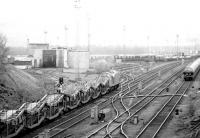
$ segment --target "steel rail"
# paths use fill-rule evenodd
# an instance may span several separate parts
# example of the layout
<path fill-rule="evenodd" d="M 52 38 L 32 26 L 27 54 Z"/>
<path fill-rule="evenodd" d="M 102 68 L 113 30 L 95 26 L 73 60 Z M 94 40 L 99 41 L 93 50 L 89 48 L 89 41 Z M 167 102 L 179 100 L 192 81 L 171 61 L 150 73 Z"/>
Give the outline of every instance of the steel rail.
<path fill-rule="evenodd" d="M 59 132 L 52 134 L 54 135 L 50 135 L 50 138 L 53 137 L 54 137 L 59 134 L 71 127 L 83 120 L 90 116 L 90 114 L 89 116 L 87 112 L 91 110 L 89 109 L 77 115 L 72 118 L 71 118 L 56 126 L 51 129 L 50 130 L 50 134 L 52 130 L 70 121 L 73 119 L 78 117 L 79 116 L 84 114 L 85 112 L 86 114 L 82 119 L 78 120 L 77 120 L 73 123 L 71 124 L 67 127 L 58 131 Z M 108 105 L 107 103 L 104 107 L 109 105 L 110 101 L 112 97 L 110 97 L 108 101 L 107 99 Z M 123 92 L 118 92 L 120 93 L 118 93 L 115 95 L 113 96 L 117 96 L 120 95 L 118 94 Z M 98 106 L 103 103 L 104 103 L 103 101 L 102 103 L 98 103 L 97 106 Z M 124 92 L 128 89 L 124 90 L 122 91 Z M 137 86 L 137 85 L 138 84 L 134 85 Z"/>
<path fill-rule="evenodd" d="M 120 130 L 123 131 L 123 127 L 124 123 L 128 120 L 134 115 L 140 111 L 145 107 L 156 98 L 156 96 L 151 99 L 140 108 L 125 120 L 109 133 L 115 132 L 114 131 L 120 127 Z M 129 110 L 135 107 L 137 106 L 135 105 L 137 105 L 146 99 L 148 96 L 149 95 L 156 91 L 158 87 L 162 87 L 160 86 L 165 85 L 165 83 L 163 83 L 149 93 L 148 95 L 141 100 L 139 101 L 135 104 L 129 108 L 127 109 Z M 157 93 L 159 94 L 165 90 L 166 88 L 167 87 L 173 83 L 175 79 L 173 79 L 170 83 Z M 165 81 L 166 83 L 169 79 Z M 177 78 L 180 76 L 175 77 Z M 173 75 L 172 76 L 173 78 Z"/>
<path fill-rule="evenodd" d="M 88 137 L 90 137 L 95 134 L 100 130 L 104 128 L 104 127 L 108 124 L 104 125 L 98 129 L 93 132 L 92 134 L 88 135 Z M 130 110 L 126 110 L 124 113 L 128 112 Z M 117 119 L 113 119 L 112 122 L 115 120 Z M 122 113 L 119 117 L 122 115 L 123 115 Z M 155 88 L 154 91 L 156 90 Z M 172 74 L 172 76 L 173 76 L 173 75 Z M 167 80 L 166 79 L 166 81 L 167 81 Z M 164 82 L 163 83 L 164 85 Z M 124 95 L 125 97 L 125 94 Z M 109 136 L 109 133 L 108 134 Z"/>
<path fill-rule="evenodd" d="M 176 106 L 182 98 L 184 94 L 185 94 L 191 83 L 192 82 L 183 82 L 175 93 L 183 92 L 182 93 L 182 95 L 178 98 L 180 99 L 174 99 L 177 100 L 173 106 L 170 111 L 164 119 L 164 120 L 159 126 L 157 125 L 153 125 L 155 126 L 154 128 L 155 130 L 155 127 L 158 127 L 156 131 L 151 137 L 154 138 L 158 133 L 163 125 L 166 121 L 167 119 L 171 114 L 175 108 Z M 137 138 L 145 136 L 145 138 L 148 134 L 148 138 L 151 134 L 148 133 L 148 128 L 152 129 L 150 128 L 153 128 L 150 126 L 154 124 L 152 123 L 155 122 L 158 117 L 161 117 L 159 116 L 162 112 L 162 110 L 163 112 L 165 108 L 166 110 L 167 105 L 172 102 L 173 104 L 173 98 L 176 96 L 171 96 L 167 101 L 156 114 L 147 124 L 140 132 L 136 137 Z M 161 120 L 162 119 L 159 119 L 159 123 Z M 147 134 L 144 133 L 147 132 Z M 152 131 L 151 132 L 152 134 Z"/>
<path fill-rule="evenodd" d="M 143 74 L 137 77 L 139 79 L 140 78 L 142 78 L 142 76 L 147 75 L 145 74 L 147 73 Z M 160 69 L 164 68 L 166 66 L 168 65 L 164 65 L 164 66 L 163 68 L 163 66 L 158 69 Z M 51 130 L 57 127 L 59 125 L 56 126 L 53 128 L 49 130 Z M 157 69 L 153 70 L 152 71 L 152 72 L 156 70 L 159 70 Z M 72 120 L 70 119 L 68 120 L 66 121 L 68 122 L 70 120 Z M 178 65 L 178 63 L 177 63 L 174 65 Z M 174 64 L 171 65 L 172 67 Z M 151 72 L 146 72 L 149 73 Z M 133 81 L 135 81 L 138 79 L 135 80 Z M 63 123 L 65 123 L 64 121 Z M 58 124 L 60 125 L 62 124 Z M 124 82 L 124 84 L 125 84 L 125 83 Z M 82 114 L 83 114 L 83 113 L 82 112 Z M 77 117 L 77 116 L 76 115 L 76 117 Z"/>

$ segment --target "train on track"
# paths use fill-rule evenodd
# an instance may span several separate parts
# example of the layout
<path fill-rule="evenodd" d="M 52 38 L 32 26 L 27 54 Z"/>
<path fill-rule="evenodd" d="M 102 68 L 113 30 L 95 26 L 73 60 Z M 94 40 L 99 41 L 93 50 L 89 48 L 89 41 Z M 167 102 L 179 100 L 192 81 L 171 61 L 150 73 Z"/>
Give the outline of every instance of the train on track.
<path fill-rule="evenodd" d="M 155 55 L 151 54 L 153 55 L 116 55 L 114 56 L 115 60 L 117 59 L 121 59 L 122 62 L 140 61 L 151 62 L 161 62 L 176 61 L 178 58 L 178 60 L 185 59 L 185 60 L 199 57 L 200 56 L 180 56 L 178 57 L 174 55 L 175 56 L 166 57 L 168 56 L 159 55 Z"/>
<path fill-rule="evenodd" d="M 200 68 L 200 58 L 197 59 L 193 62 L 187 66 L 186 67 L 183 73 L 184 77 L 185 82 L 186 81 L 189 81 L 194 80 L 194 79 Z"/>
<path fill-rule="evenodd" d="M 31 103 L 24 103 L 19 109 L 13 110 L 0 110 L 0 137 L 13 137 L 18 135 L 22 130 L 27 129 L 32 129 L 38 126 L 45 120 L 50 120 L 54 119 L 65 112 L 67 112 L 72 109 L 74 109 L 79 106 L 86 103 L 91 100 L 99 97 L 115 90 L 119 87 L 120 83 L 121 73 L 115 70 L 110 70 L 109 72 L 105 72 L 99 75 L 96 79 L 89 81 L 79 82 L 68 85 L 62 84 L 62 90 L 58 89 L 55 93 L 46 95 L 41 99 L 37 102 Z"/>

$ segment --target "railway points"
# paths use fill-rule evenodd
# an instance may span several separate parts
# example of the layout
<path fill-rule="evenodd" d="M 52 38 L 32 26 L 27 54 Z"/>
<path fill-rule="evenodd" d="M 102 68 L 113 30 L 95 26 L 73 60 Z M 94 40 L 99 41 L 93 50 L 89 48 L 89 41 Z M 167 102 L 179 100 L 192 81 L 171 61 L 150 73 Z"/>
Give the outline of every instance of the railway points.
<path fill-rule="evenodd" d="M 100 126 L 100 130 L 104 128 L 107 126 L 105 125 L 106 126 L 102 126 L 102 128 Z M 99 130 L 96 130 L 97 133 Z M 117 113 L 116 118 L 118 115 Z M 108 124 L 107 127 L 109 126 Z M 107 129 L 107 131 L 108 131 L 108 130 Z M 92 135 L 93 135 L 93 134 L 92 133 Z M 89 134 L 89 136 L 90 136 L 90 135 Z"/>
<path fill-rule="evenodd" d="M 117 67 L 114 69 L 121 71 L 122 78 L 121 80 L 121 84 L 117 91 L 112 92 L 105 95 L 104 93 L 100 94 L 103 95 L 95 101 L 89 103 L 81 107 L 77 107 L 77 110 L 72 110 L 58 118 L 58 120 L 51 123 L 44 124 L 38 128 L 42 128 L 40 131 L 36 129 L 36 131 L 31 132 L 29 136 L 36 138 L 38 137 L 38 133 L 42 135 L 42 131 L 48 130 L 48 137 L 52 137 L 73 136 L 79 137 L 82 135 L 88 137 L 94 137 L 98 136 L 107 137 L 112 137 L 118 135 L 125 137 L 130 137 L 129 130 L 127 130 L 127 126 L 129 126 L 131 121 L 137 128 L 141 122 L 140 114 L 142 114 L 142 112 L 146 112 L 147 108 L 151 107 L 151 104 L 158 99 L 163 99 L 161 98 L 169 99 L 169 97 L 186 97 L 185 94 L 175 94 L 171 93 L 180 85 L 181 80 L 182 72 L 187 63 L 183 64 L 180 62 L 172 62 L 153 69 L 152 69 L 147 72 L 140 74 L 133 79 L 132 69 L 136 67 L 127 64 L 127 68 L 125 67 Z M 98 112 L 102 111 L 105 116 L 105 122 L 98 122 L 91 125 L 91 111 L 90 109 L 95 106 L 98 106 L 99 111 Z M 77 134 L 73 131 L 78 129 L 81 130 L 83 125 L 87 124 L 84 129 Z M 165 89 L 170 88 L 168 92 Z M 138 90 L 141 91 L 137 94 L 136 94 Z M 160 105 L 158 101 L 156 105 Z M 96 121 L 98 118 L 96 115 Z M 169 79 L 172 78 L 168 83 Z"/>
<path fill-rule="evenodd" d="M 141 108 L 139 108 L 140 106 L 138 107 L 137 102 L 136 105 L 133 106 L 133 107 L 131 107 L 129 109 L 130 112 L 131 112 L 130 109 L 134 107 L 137 108 L 138 110 L 136 110 L 136 112 L 140 111 L 143 108 L 143 106 L 145 106 L 146 104 L 145 104 L 142 106 L 141 104 Z M 109 133 L 114 133 L 114 131 L 115 131 L 120 128 L 120 126 L 122 126 L 120 123 L 114 130 Z M 122 128 L 121 131 L 123 135 L 126 136 L 126 134 L 123 132 Z M 135 113 L 131 115 L 132 116 L 135 115 Z M 124 122 L 122 121 L 122 123 Z M 155 90 L 154 90 L 155 91 Z M 148 102 L 147 103 L 148 103 Z M 137 106 L 136 106 L 137 105 Z M 138 108 L 139 108 L 139 109 Z M 130 118 L 130 117 L 129 118 Z"/>
<path fill-rule="evenodd" d="M 1 1 L 0 28 L 0 138 L 200 138 L 200 30 L 198 18 L 200 10 L 198 0 L 190 1 L 150 1 L 146 0 L 145 2 L 128 0 L 127 1 L 117 0 L 107 1 L 103 0 L 72 0 L 52 1 L 25 0 L 21 1 Z"/>
<path fill-rule="evenodd" d="M 124 81 L 126 81 L 127 77 L 125 77 Z M 99 102 L 93 102 L 97 104 Z M 104 102 L 106 101 L 104 100 L 103 100 Z M 111 94 L 112 94 L 112 93 L 111 92 Z M 108 93 L 108 95 L 109 95 L 109 94 Z M 98 100 L 97 99 L 97 101 L 98 101 Z M 102 100 L 101 99 L 101 101 L 102 101 Z M 91 106 L 91 105 L 90 104 L 90 106 Z M 64 120 L 64 119 L 63 118 L 63 120 Z"/>

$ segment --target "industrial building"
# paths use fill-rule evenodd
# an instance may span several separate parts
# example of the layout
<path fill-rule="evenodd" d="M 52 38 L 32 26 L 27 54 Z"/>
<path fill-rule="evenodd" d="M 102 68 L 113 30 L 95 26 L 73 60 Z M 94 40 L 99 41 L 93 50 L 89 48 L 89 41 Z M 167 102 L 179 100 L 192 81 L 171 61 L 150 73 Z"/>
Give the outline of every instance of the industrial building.
<path fill-rule="evenodd" d="M 72 50 L 68 51 L 68 64 L 70 68 L 85 70 L 89 69 L 89 52 L 86 50 Z"/>
<path fill-rule="evenodd" d="M 89 69 L 89 52 L 85 50 L 60 49 L 50 49 L 46 50 L 40 49 L 35 49 L 34 52 L 33 56 L 32 65 L 34 67 L 54 67 L 65 68 L 69 68 L 76 69 L 85 70 Z"/>
<path fill-rule="evenodd" d="M 67 61 L 67 50 L 65 49 L 52 49 L 46 50 L 39 49 L 35 50 L 33 55 L 32 66 L 35 67 L 63 67 L 68 68 Z"/>

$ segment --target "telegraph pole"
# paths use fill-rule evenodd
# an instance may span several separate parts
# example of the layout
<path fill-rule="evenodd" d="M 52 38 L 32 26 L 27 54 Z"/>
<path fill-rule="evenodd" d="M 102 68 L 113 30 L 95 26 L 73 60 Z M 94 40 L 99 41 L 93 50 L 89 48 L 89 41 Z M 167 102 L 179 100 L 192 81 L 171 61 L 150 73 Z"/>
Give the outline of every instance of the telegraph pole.
<path fill-rule="evenodd" d="M 149 38 L 151 37 L 147 36 L 147 43 L 148 53 L 150 56 L 151 52 L 151 51 L 149 43 Z"/>
<path fill-rule="evenodd" d="M 74 47 L 79 48 L 80 44 L 79 43 L 79 24 L 80 20 L 79 22 L 80 18 L 79 19 L 80 15 L 80 8 L 81 8 L 80 4 L 80 0 L 76 0 L 73 2 L 75 2 L 74 6 L 76 13 L 76 19 L 77 17 L 76 24 L 76 28 L 77 26 L 76 31 L 76 46 Z M 80 78 L 79 65 L 79 61 L 80 63 L 79 57 L 77 57 L 77 65 L 78 63 L 77 68 L 77 80 L 81 79 Z"/>
<path fill-rule="evenodd" d="M 76 0 L 73 2 L 75 2 L 74 6 L 76 13 L 76 47 L 78 48 L 80 46 L 79 43 L 79 36 L 80 38 L 79 34 L 79 30 L 80 24 L 79 25 L 80 21 L 80 8 L 81 8 L 80 4 L 80 0 Z"/>
<path fill-rule="evenodd" d="M 123 52 L 125 57 L 125 45 L 126 47 L 125 42 L 125 40 L 126 36 L 125 38 L 126 32 L 126 27 L 127 26 L 123 25 Z"/>
<path fill-rule="evenodd" d="M 65 28 L 65 39 L 66 49 L 68 45 L 67 42 L 67 31 L 68 29 L 66 25 L 65 24 L 64 30 Z"/>
<path fill-rule="evenodd" d="M 178 47 L 178 43 L 179 35 L 178 34 L 176 35 L 177 41 L 177 62 L 178 60 L 178 54 L 179 56 L 178 51 L 179 53 Z"/>
<path fill-rule="evenodd" d="M 47 43 L 47 33 L 49 32 L 45 31 L 44 32 L 44 43 Z"/>
<path fill-rule="evenodd" d="M 90 54 L 90 36 L 91 38 L 90 29 L 90 17 L 88 15 L 88 51 Z"/>

